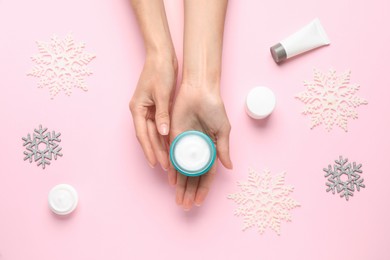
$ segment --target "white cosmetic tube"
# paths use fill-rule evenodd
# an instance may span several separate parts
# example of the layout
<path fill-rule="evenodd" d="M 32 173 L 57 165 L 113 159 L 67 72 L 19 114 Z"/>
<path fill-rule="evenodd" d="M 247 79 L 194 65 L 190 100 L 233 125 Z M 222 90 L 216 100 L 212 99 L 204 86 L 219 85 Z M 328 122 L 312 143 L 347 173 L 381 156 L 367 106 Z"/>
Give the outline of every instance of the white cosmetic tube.
<path fill-rule="evenodd" d="M 330 41 L 318 18 L 316 18 L 311 22 L 307 25 L 287 38 L 281 41 L 270 48 L 271 53 L 273 58 L 276 63 L 279 63 L 287 59 L 310 50 L 326 45 L 330 45 Z"/>

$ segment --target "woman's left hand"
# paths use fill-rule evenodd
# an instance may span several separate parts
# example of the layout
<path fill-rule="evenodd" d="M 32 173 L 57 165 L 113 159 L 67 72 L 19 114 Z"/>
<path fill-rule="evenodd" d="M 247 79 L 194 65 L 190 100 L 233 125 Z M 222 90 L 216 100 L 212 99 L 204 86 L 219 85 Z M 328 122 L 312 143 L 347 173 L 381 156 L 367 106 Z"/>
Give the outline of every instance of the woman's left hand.
<path fill-rule="evenodd" d="M 225 109 L 223 102 L 218 91 L 219 87 L 209 86 L 204 86 L 182 85 L 175 102 L 171 118 L 171 123 L 170 142 L 179 134 L 185 131 L 192 130 L 197 130 L 205 133 L 216 143 L 217 157 L 226 168 L 232 169 L 232 164 L 229 153 L 229 138 L 231 127 Z M 200 206 L 206 198 L 209 191 L 217 170 L 217 166 L 215 163 L 208 173 L 197 177 L 188 177 L 177 172 L 171 164 L 168 174 L 169 183 L 176 186 L 176 202 L 186 210 L 190 210 L 194 205 Z"/>

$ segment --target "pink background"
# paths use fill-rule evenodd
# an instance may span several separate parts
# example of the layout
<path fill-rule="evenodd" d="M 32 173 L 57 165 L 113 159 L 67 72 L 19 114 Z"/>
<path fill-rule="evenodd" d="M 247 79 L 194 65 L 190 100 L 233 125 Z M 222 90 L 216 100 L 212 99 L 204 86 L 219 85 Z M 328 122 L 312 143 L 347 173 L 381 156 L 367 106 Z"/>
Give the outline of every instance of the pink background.
<path fill-rule="evenodd" d="M 390 236 L 389 181 L 389 101 L 390 91 L 388 79 L 390 51 L 389 16 L 390 2 L 386 0 L 362 0 L 230 1 L 226 23 L 224 46 L 222 90 L 228 114 L 232 124 L 231 145 L 234 171 L 227 171 L 220 167 L 213 189 L 204 205 L 188 213 L 182 211 L 174 203 L 174 191 L 167 183 L 166 173 L 159 169 L 150 169 L 136 140 L 128 105 L 143 64 L 144 52 L 141 38 L 129 3 L 125 0 L 71 0 L 65 1 L 43 0 L 28 1 L 14 0 L 0 0 L 0 117 L 1 121 L 0 152 L 0 260 L 38 259 L 42 260 L 89 259 L 325 259 L 390 259 L 389 242 Z M 287 170 L 286 182 L 296 188 L 292 195 L 302 206 L 292 211 L 292 222 L 282 223 L 281 236 L 268 229 L 262 236 L 253 228 L 242 233 L 243 219 L 233 215 L 236 204 L 225 196 L 238 190 L 235 181 L 246 180 L 249 166 L 260 171 L 267 167 L 275 174 Z M 341 73 L 351 68 L 352 82 L 362 85 L 358 95 L 367 99 L 370 104 L 358 108 L 359 120 L 349 120 L 349 133 L 337 127 L 329 133 L 322 126 L 309 130 L 309 118 L 300 114 L 304 104 L 292 97 L 303 89 L 303 80 L 311 80 L 313 67 L 325 72 L 332 67 Z M 86 41 L 86 50 L 98 56 L 88 65 L 95 73 L 87 79 L 88 93 L 75 89 L 70 97 L 61 93 L 52 101 L 47 89 L 37 89 L 37 78 L 25 76 L 33 64 L 29 57 L 37 53 L 36 40 L 48 41 L 54 33 L 62 39 L 71 31 L 76 42 Z M 269 53 L 269 47 L 315 18 L 319 17 L 332 42 L 331 46 L 319 49 L 279 66 L 274 63 Z M 365 187 L 347 202 L 335 195 L 327 193 L 322 169 L 340 155 L 363 164 Z M 22 138 L 40 124 L 62 133 L 63 156 L 44 170 L 23 160 Z M 257 123 L 245 115 L 244 102 L 247 93 L 254 85 L 265 85 L 273 89 L 277 97 L 277 108 L 268 120 Z M 58 218 L 49 211 L 47 197 L 49 190 L 58 183 L 69 183 L 77 189 L 80 197 L 79 207 L 70 218 Z M 167 12 L 179 61 L 182 57 L 183 1 L 166 1 Z"/>

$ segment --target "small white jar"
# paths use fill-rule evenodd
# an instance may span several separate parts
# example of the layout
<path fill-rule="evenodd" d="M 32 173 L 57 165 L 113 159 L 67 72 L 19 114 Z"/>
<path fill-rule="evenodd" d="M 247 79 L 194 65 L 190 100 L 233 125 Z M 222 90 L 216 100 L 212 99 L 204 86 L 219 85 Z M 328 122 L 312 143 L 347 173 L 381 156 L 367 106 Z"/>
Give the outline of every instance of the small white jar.
<path fill-rule="evenodd" d="M 173 141 L 170 148 L 170 159 L 173 165 L 177 171 L 184 175 L 189 176 L 199 176 L 209 171 L 215 161 L 216 155 L 216 151 L 215 146 L 213 142 L 210 137 L 203 133 L 198 131 L 186 131 L 177 136 Z"/>
<path fill-rule="evenodd" d="M 263 119 L 267 117 L 272 113 L 275 108 L 276 104 L 276 99 L 274 93 L 268 87 L 258 86 L 260 87 L 255 87 L 251 89 L 247 96 L 246 101 L 246 111 L 248 115 L 254 119 Z"/>
<path fill-rule="evenodd" d="M 48 197 L 49 207 L 52 211 L 53 212 L 58 215 L 67 215 L 74 211 L 76 208 L 78 204 L 78 196 L 77 192 L 71 185 L 65 184 L 59 184 L 52 188 L 50 192 Z"/>

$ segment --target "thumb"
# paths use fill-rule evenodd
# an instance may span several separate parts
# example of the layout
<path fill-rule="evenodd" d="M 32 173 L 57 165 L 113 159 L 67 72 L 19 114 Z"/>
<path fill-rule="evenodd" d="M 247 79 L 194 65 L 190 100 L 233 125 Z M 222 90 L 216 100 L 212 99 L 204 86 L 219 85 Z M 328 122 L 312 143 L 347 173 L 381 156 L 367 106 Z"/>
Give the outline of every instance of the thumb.
<path fill-rule="evenodd" d="M 230 125 L 229 128 L 223 132 L 218 135 L 217 140 L 216 149 L 217 147 L 217 153 L 220 160 L 223 165 L 228 169 L 232 169 L 233 167 L 233 165 L 230 156 L 229 147 L 229 143 Z"/>
<path fill-rule="evenodd" d="M 158 131 L 160 134 L 165 136 L 169 134 L 170 119 L 169 114 L 169 102 L 170 104 L 169 98 L 162 98 L 164 99 L 160 99 L 156 100 L 156 111 L 155 118 L 156 124 Z"/>

